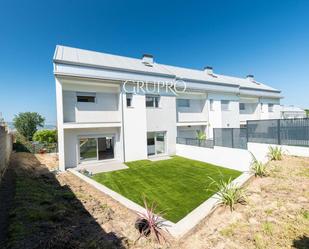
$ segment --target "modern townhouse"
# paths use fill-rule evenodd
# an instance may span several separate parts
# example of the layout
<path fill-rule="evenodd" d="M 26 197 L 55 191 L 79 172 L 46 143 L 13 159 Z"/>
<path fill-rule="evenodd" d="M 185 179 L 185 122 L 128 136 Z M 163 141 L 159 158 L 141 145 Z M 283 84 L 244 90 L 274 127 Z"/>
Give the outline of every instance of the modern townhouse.
<path fill-rule="evenodd" d="M 204 132 L 209 139 L 213 136 L 212 128 L 238 128 L 246 124 L 246 120 L 280 118 L 280 91 L 256 81 L 252 75 L 243 78 L 239 78 L 216 74 L 210 66 L 202 70 L 197 70 L 166 65 L 157 63 L 151 55 L 145 55 L 140 59 L 130 58 L 57 45 L 54 57 L 54 72 L 56 83 L 57 117 L 59 152 L 59 164 L 61 170 L 81 165 L 113 160 L 123 162 L 144 159 L 151 157 L 176 154 L 176 137 L 196 138 L 196 131 Z"/>

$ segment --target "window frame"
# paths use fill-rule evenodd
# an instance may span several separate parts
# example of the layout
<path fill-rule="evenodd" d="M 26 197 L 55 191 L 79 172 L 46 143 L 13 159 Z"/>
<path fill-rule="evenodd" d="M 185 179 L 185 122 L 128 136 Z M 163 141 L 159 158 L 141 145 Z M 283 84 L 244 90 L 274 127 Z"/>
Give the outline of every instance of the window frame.
<path fill-rule="evenodd" d="M 90 93 L 84 92 L 77 92 L 76 95 L 76 102 L 79 103 L 96 103 L 97 99 L 96 98 L 96 93 L 94 93 L 88 92 Z M 87 99 L 88 97 L 88 100 L 91 99 L 93 100 L 91 101 L 81 101 L 82 98 Z"/>
<path fill-rule="evenodd" d="M 145 98 L 145 102 L 146 108 L 159 108 L 160 104 L 160 96 L 156 95 L 146 95 Z M 150 102 L 146 100 L 148 99 L 146 98 L 151 98 L 152 100 L 152 104 L 151 106 L 147 105 L 147 102 Z"/>
<path fill-rule="evenodd" d="M 184 108 L 190 108 L 190 99 L 177 99 L 177 107 Z M 183 103 L 186 103 L 184 106 Z M 184 101 L 186 102 L 183 102 Z"/>
<path fill-rule="evenodd" d="M 268 112 L 272 113 L 273 111 L 274 113 L 274 104 L 272 103 L 268 103 Z"/>
<path fill-rule="evenodd" d="M 221 111 L 230 111 L 230 100 L 221 100 Z M 228 108 L 223 108 L 225 106 Z M 225 101 L 225 105 L 224 103 Z"/>

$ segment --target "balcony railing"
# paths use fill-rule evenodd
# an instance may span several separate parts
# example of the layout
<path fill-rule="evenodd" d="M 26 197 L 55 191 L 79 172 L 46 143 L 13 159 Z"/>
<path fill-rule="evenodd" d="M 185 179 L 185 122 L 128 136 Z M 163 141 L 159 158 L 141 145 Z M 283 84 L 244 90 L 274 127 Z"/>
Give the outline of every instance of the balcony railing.
<path fill-rule="evenodd" d="M 212 148 L 214 147 L 214 143 L 213 140 L 209 139 L 203 139 L 187 138 L 177 137 L 177 143 L 180 144 L 195 146 L 208 148 Z"/>

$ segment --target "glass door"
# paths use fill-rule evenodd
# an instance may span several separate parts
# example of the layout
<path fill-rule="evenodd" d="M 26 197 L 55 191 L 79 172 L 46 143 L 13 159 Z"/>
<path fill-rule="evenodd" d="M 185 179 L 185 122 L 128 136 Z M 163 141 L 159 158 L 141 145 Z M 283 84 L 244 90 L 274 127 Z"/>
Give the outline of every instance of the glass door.
<path fill-rule="evenodd" d="M 164 154 L 166 153 L 165 136 L 165 132 L 147 132 L 147 150 L 148 156 L 150 156 Z"/>
<path fill-rule="evenodd" d="M 163 132 L 157 132 L 156 135 L 155 147 L 156 149 L 156 154 L 165 154 L 165 133 Z"/>
<path fill-rule="evenodd" d="M 97 139 L 95 138 L 80 138 L 79 146 L 80 148 L 80 162 L 90 161 L 93 160 L 97 160 L 98 156 L 97 155 Z"/>

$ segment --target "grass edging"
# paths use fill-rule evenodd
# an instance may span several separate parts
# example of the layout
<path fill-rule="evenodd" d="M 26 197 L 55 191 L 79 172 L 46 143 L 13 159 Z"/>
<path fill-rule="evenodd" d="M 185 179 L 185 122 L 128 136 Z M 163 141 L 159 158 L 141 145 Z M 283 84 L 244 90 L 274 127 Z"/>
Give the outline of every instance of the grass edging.
<path fill-rule="evenodd" d="M 219 201 L 216 195 L 216 193 L 204 202 L 179 221 L 176 224 L 170 221 L 162 218 L 165 222 L 167 229 L 173 237 L 178 238 L 183 236 L 197 225 L 201 221 L 213 212 L 218 206 Z M 95 188 L 100 191 L 109 196 L 127 208 L 135 212 L 140 212 L 145 213 L 146 211 L 143 207 L 123 196 L 112 190 L 104 185 L 97 182 L 73 169 L 68 169 L 68 171 L 79 178 Z M 231 182 L 237 186 L 241 186 L 249 180 L 253 175 L 249 172 L 245 172 Z"/>

